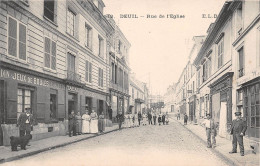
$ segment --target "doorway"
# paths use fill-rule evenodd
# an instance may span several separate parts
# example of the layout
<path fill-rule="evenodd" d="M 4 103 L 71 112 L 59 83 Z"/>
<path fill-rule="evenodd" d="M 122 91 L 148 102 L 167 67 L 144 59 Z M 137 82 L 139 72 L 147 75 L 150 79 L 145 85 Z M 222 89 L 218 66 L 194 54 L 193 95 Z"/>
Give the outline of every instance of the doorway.
<path fill-rule="evenodd" d="M 68 114 L 71 114 L 71 112 L 73 109 L 76 114 L 77 110 L 77 94 L 69 93 L 68 94 Z"/>
<path fill-rule="evenodd" d="M 105 112 L 103 112 L 104 111 L 103 105 L 104 107 L 104 101 L 102 100 L 98 100 L 98 114 L 99 116 L 102 112 L 105 114 Z"/>

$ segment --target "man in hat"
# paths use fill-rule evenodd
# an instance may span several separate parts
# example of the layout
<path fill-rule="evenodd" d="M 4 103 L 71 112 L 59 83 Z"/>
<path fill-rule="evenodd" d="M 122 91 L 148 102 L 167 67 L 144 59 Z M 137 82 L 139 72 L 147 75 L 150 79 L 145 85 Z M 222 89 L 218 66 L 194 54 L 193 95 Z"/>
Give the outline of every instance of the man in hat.
<path fill-rule="evenodd" d="M 119 130 L 121 130 L 122 124 L 124 120 L 124 115 L 123 117 L 122 111 L 119 111 L 119 115 L 118 113 L 116 117 L 117 118 L 119 125 Z"/>
<path fill-rule="evenodd" d="M 25 108 L 25 112 L 22 112 L 19 117 L 17 122 L 17 126 L 19 126 L 20 133 L 20 137 L 22 137 L 26 135 L 29 135 L 32 129 L 33 122 L 33 118 L 31 112 L 31 108 Z"/>
<path fill-rule="evenodd" d="M 203 124 L 206 128 L 207 143 L 207 147 L 210 148 L 211 148 L 213 144 L 213 149 L 216 145 L 216 138 L 215 140 L 216 133 L 216 126 L 213 119 L 211 119 L 211 117 L 209 113 L 206 114 L 207 118 L 208 119 L 206 119 L 202 122 L 202 126 Z M 211 142 L 211 137 L 212 139 L 212 145 Z"/>
<path fill-rule="evenodd" d="M 241 112 L 235 112 L 235 115 L 236 119 L 232 121 L 231 130 L 230 134 L 233 134 L 233 138 L 232 143 L 233 148 L 231 152 L 229 152 L 230 154 L 235 153 L 237 153 L 237 142 L 239 143 L 240 151 L 241 156 L 244 156 L 244 152 L 243 137 L 245 134 L 247 128 L 246 121 L 242 120 L 241 117 Z"/>

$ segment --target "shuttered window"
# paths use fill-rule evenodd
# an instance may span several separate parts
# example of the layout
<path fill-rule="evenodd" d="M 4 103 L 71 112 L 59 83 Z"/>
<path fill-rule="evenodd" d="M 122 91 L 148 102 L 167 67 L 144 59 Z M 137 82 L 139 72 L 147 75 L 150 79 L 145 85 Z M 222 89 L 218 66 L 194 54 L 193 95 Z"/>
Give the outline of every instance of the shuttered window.
<path fill-rule="evenodd" d="M 86 82 L 87 82 L 91 83 L 92 81 L 92 63 L 91 63 L 88 61 L 86 61 L 86 73 L 85 78 Z"/>
<path fill-rule="evenodd" d="M 99 78 L 98 81 L 99 79 L 98 84 L 100 87 L 103 87 L 103 69 L 99 68 Z"/>
<path fill-rule="evenodd" d="M 68 53 L 67 56 L 68 63 L 67 65 L 68 69 L 67 67 L 68 71 L 75 73 L 75 56 L 70 53 Z"/>
<path fill-rule="evenodd" d="M 223 64 L 223 57 L 224 47 L 224 43 L 223 38 L 219 41 L 218 46 L 218 68 L 220 68 Z"/>
<path fill-rule="evenodd" d="M 69 9 L 68 8 L 67 17 L 67 31 L 70 35 L 75 36 L 75 21 L 76 15 Z"/>
<path fill-rule="evenodd" d="M 44 61 L 45 67 L 50 68 L 54 70 L 56 70 L 56 42 L 50 40 L 49 38 L 45 37 L 45 56 Z"/>
<path fill-rule="evenodd" d="M 8 17 L 8 54 L 11 56 L 16 57 L 22 60 L 26 60 L 26 40 L 26 26 L 23 24 L 10 17 Z"/>

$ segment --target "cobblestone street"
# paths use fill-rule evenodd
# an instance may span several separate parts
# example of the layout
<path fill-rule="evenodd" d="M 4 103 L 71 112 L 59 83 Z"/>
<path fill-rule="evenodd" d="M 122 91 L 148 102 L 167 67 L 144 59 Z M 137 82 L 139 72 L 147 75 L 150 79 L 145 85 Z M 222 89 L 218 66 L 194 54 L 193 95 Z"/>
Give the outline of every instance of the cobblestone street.
<path fill-rule="evenodd" d="M 160 126 L 144 126 L 117 131 L 101 136 L 77 143 L 61 148 L 59 148 L 16 161 L 5 163 L 5 165 L 49 165 L 107 165 L 165 165 L 214 165 L 218 166 L 227 164 L 219 158 L 196 137 L 180 124 L 171 120 L 170 125 Z"/>

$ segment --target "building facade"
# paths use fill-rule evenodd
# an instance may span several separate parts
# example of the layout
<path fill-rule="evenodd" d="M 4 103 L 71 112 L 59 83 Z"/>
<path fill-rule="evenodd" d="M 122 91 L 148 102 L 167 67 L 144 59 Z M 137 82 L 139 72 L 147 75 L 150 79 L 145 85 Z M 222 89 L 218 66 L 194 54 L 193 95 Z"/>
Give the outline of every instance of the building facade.
<path fill-rule="evenodd" d="M 0 120 L 1 124 L 0 145 L 8 145 L 10 135 L 19 135 L 19 130 L 16 126 L 18 116 L 26 107 L 31 107 L 34 118 L 34 130 L 32 131 L 33 139 L 35 140 L 58 135 L 65 135 L 68 128 L 68 115 L 72 110 L 83 113 L 86 107 L 98 113 L 104 112 L 107 118 L 107 111 L 106 102 L 109 96 L 108 89 L 108 71 L 110 67 L 108 63 L 109 58 L 107 44 L 107 36 L 113 35 L 114 29 L 102 14 L 104 5 L 101 0 L 85 1 L 66 1 L 44 0 L 34 1 L 23 0 L 19 1 L 0 1 L 1 26 L 0 31 L 0 68 Z"/>

